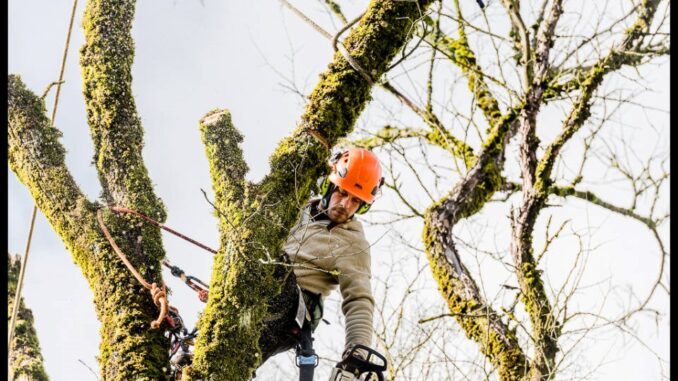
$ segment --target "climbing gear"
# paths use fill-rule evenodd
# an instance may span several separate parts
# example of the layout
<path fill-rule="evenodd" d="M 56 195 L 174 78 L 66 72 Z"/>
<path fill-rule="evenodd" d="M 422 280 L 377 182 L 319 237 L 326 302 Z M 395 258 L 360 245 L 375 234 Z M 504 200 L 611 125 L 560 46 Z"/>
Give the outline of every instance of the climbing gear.
<path fill-rule="evenodd" d="M 323 316 L 324 308 L 323 300 L 320 294 L 313 293 L 307 290 L 302 290 L 303 299 L 306 306 L 306 320 L 310 323 L 312 332 L 313 332 L 317 329 Z"/>
<path fill-rule="evenodd" d="M 318 366 L 319 362 L 318 357 L 313 348 L 312 327 L 307 320 L 299 332 L 298 329 L 297 338 L 298 342 L 296 346 L 296 358 L 295 363 L 299 370 L 299 381 L 313 381 L 314 370 Z"/>
<path fill-rule="evenodd" d="M 171 369 L 171 380 L 181 380 L 182 370 L 185 366 L 192 364 L 193 354 L 190 350 L 190 346 L 194 346 L 194 340 L 197 336 L 197 328 L 195 328 L 189 333 L 185 326 L 177 308 L 170 306 L 166 319 L 168 328 L 166 332 L 167 336 L 170 340 L 170 346 L 169 353 Z"/>
<path fill-rule="evenodd" d="M 349 193 L 363 201 L 363 203 L 356 213 L 361 215 L 367 211 L 380 193 L 384 180 L 379 162 L 376 156 L 370 151 L 359 148 L 353 148 L 337 153 L 330 159 L 329 164 L 331 168 L 331 172 L 329 176 L 321 182 L 320 191 L 324 198 L 331 194 L 334 190 L 334 186 L 340 187 Z"/>
<path fill-rule="evenodd" d="M 163 260 L 163 265 L 170 269 L 172 275 L 179 278 L 183 281 L 192 289 L 198 293 L 198 297 L 201 302 L 206 303 L 208 298 L 209 286 L 194 276 L 186 275 L 184 271 L 180 268 L 178 266 L 172 265 L 167 259 Z"/>
<path fill-rule="evenodd" d="M 37 211 L 37 205 L 34 204 L 26 247 L 21 263 L 21 267 L 14 300 L 15 302 L 13 308 L 8 331 L 8 355 L 11 351 L 11 344 L 14 334 L 14 330 L 22 293 L 22 288 L 25 271 L 27 264 Z M 74 0 L 71 13 L 67 35 L 60 68 L 59 78 L 56 83 L 57 87 L 57 91 L 51 115 L 50 124 L 53 128 L 57 109 L 61 86 L 64 82 L 63 79 L 67 55 L 69 50 L 70 40 L 73 25 L 77 6 L 77 0 Z M 52 85 L 50 85 L 44 95 L 46 95 Z"/>
<path fill-rule="evenodd" d="M 160 307 L 160 312 L 159 316 L 155 321 L 151 322 L 151 328 L 154 329 L 158 328 L 167 314 L 168 304 L 165 285 L 164 284 L 161 290 L 156 283 L 149 284 L 138 272 L 128 260 L 124 254 L 118 246 L 105 225 L 101 213 L 101 209 L 97 209 L 97 218 L 99 225 L 105 236 L 113 248 L 115 252 L 138 281 L 146 288 L 150 290 L 155 305 Z"/>
<path fill-rule="evenodd" d="M 387 368 L 387 361 L 385 357 L 375 350 L 366 346 L 360 344 L 356 344 L 346 351 L 343 360 L 337 363 L 330 376 L 330 381 L 352 381 L 362 376 L 367 380 L 375 374 L 379 381 L 384 381 L 383 373 Z"/>
<path fill-rule="evenodd" d="M 217 254 L 217 250 L 211 248 L 189 237 L 182 234 L 147 216 L 141 213 L 128 208 L 123 207 L 119 206 L 113 206 L 109 208 L 115 212 L 132 214 L 139 217 L 152 224 L 158 227 L 203 249 L 213 254 Z"/>
<path fill-rule="evenodd" d="M 165 286 L 161 290 L 155 283 L 151 284 L 145 281 L 137 271 L 126 258 L 113 239 L 105 225 L 101 216 L 100 208 L 97 212 L 97 218 L 101 228 L 114 250 L 140 283 L 146 288 L 150 289 L 155 303 L 161 307 L 160 317 L 155 321 L 151 323 L 152 328 L 157 328 L 167 312 L 167 302 Z M 185 275 L 184 271 L 178 267 L 172 265 L 166 258 L 162 263 L 171 270 L 172 275 L 180 278 L 191 288 L 197 292 L 199 298 L 202 302 L 206 302 L 208 297 L 209 286 L 197 278 L 192 276 Z M 141 213 L 128 208 L 118 206 L 109 207 L 114 212 L 132 214 L 183 239 L 212 253 L 216 253 L 217 251 L 172 229 L 149 217 Z"/>

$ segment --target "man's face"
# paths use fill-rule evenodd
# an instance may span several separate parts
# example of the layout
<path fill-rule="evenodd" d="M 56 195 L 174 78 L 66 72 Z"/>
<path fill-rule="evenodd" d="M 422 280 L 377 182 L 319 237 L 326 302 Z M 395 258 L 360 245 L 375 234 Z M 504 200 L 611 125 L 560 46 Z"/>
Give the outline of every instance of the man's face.
<path fill-rule="evenodd" d="M 326 213 L 332 221 L 338 224 L 345 222 L 352 216 L 353 216 L 358 209 L 362 205 L 362 200 L 356 197 L 339 187 L 332 193 Z"/>

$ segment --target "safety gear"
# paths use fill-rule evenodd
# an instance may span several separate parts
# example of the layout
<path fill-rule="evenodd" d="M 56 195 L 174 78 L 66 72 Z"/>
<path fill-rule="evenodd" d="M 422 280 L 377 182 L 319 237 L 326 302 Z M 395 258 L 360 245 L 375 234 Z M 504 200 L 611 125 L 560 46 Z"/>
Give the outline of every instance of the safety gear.
<path fill-rule="evenodd" d="M 353 381 L 364 375 L 365 380 L 369 379 L 373 376 L 377 377 L 379 381 L 384 381 L 383 373 L 387 368 L 387 362 L 386 358 L 375 350 L 363 345 L 357 344 L 350 348 L 344 352 L 342 361 L 338 362 L 330 375 L 330 381 Z"/>
<path fill-rule="evenodd" d="M 356 213 L 361 214 L 366 212 L 379 194 L 384 181 L 382 174 L 381 167 L 377 158 L 373 153 L 367 150 L 359 148 L 352 148 L 336 154 L 330 159 L 331 172 L 329 176 L 322 182 L 320 191 L 324 198 L 329 197 L 335 188 L 332 184 L 342 188 L 352 195 L 362 200 L 363 204 Z"/>
<path fill-rule="evenodd" d="M 351 372 L 336 367 L 332 369 L 329 380 L 332 381 L 353 381 L 356 379 L 354 374 Z"/>
<path fill-rule="evenodd" d="M 303 300 L 305 304 L 306 308 L 306 319 L 309 323 L 313 332 L 316 330 L 323 316 L 324 306 L 322 295 L 318 293 L 314 293 L 307 290 L 302 290 Z"/>
<path fill-rule="evenodd" d="M 309 322 L 306 322 L 297 334 L 296 355 L 295 363 L 299 370 L 299 381 L 312 381 L 315 369 L 319 363 L 319 359 L 313 347 L 313 343 L 312 330 Z"/>

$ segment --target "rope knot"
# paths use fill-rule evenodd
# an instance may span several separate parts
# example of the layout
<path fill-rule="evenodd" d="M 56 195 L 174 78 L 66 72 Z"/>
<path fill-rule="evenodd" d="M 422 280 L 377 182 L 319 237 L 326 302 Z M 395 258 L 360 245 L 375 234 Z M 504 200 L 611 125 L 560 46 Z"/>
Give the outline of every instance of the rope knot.
<path fill-rule="evenodd" d="M 168 304 L 165 284 L 162 288 L 158 287 L 156 283 L 152 283 L 150 291 L 155 305 L 160 307 L 160 312 L 159 316 L 155 321 L 151 322 L 151 328 L 156 329 L 158 328 L 167 315 Z"/>

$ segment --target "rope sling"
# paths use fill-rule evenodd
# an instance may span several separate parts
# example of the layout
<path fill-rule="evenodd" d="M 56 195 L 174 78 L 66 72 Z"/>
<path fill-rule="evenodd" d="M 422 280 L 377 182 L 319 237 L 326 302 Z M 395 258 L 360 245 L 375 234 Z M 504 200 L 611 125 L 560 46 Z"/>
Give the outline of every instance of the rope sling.
<path fill-rule="evenodd" d="M 167 317 L 168 309 L 171 308 L 168 303 L 165 284 L 161 288 L 155 283 L 150 283 L 144 279 L 130 262 L 116 243 L 103 221 L 101 213 L 101 208 L 97 212 L 97 220 L 102 231 L 116 253 L 137 280 L 146 288 L 150 290 L 154 303 L 160 307 L 160 313 L 158 318 L 151 323 L 151 328 L 155 329 L 159 327 L 163 320 Z M 201 248 L 216 255 L 217 251 L 185 235 L 184 235 L 141 213 L 125 207 L 114 206 L 109 209 L 118 213 L 131 214 L 141 218 L 147 222 L 152 224 Z M 163 265 L 169 268 L 174 276 L 178 277 L 182 280 L 191 288 L 198 293 L 198 297 L 204 304 L 207 300 L 209 288 L 205 283 L 194 277 L 188 276 L 179 268 L 172 265 L 168 260 L 163 260 Z"/>

